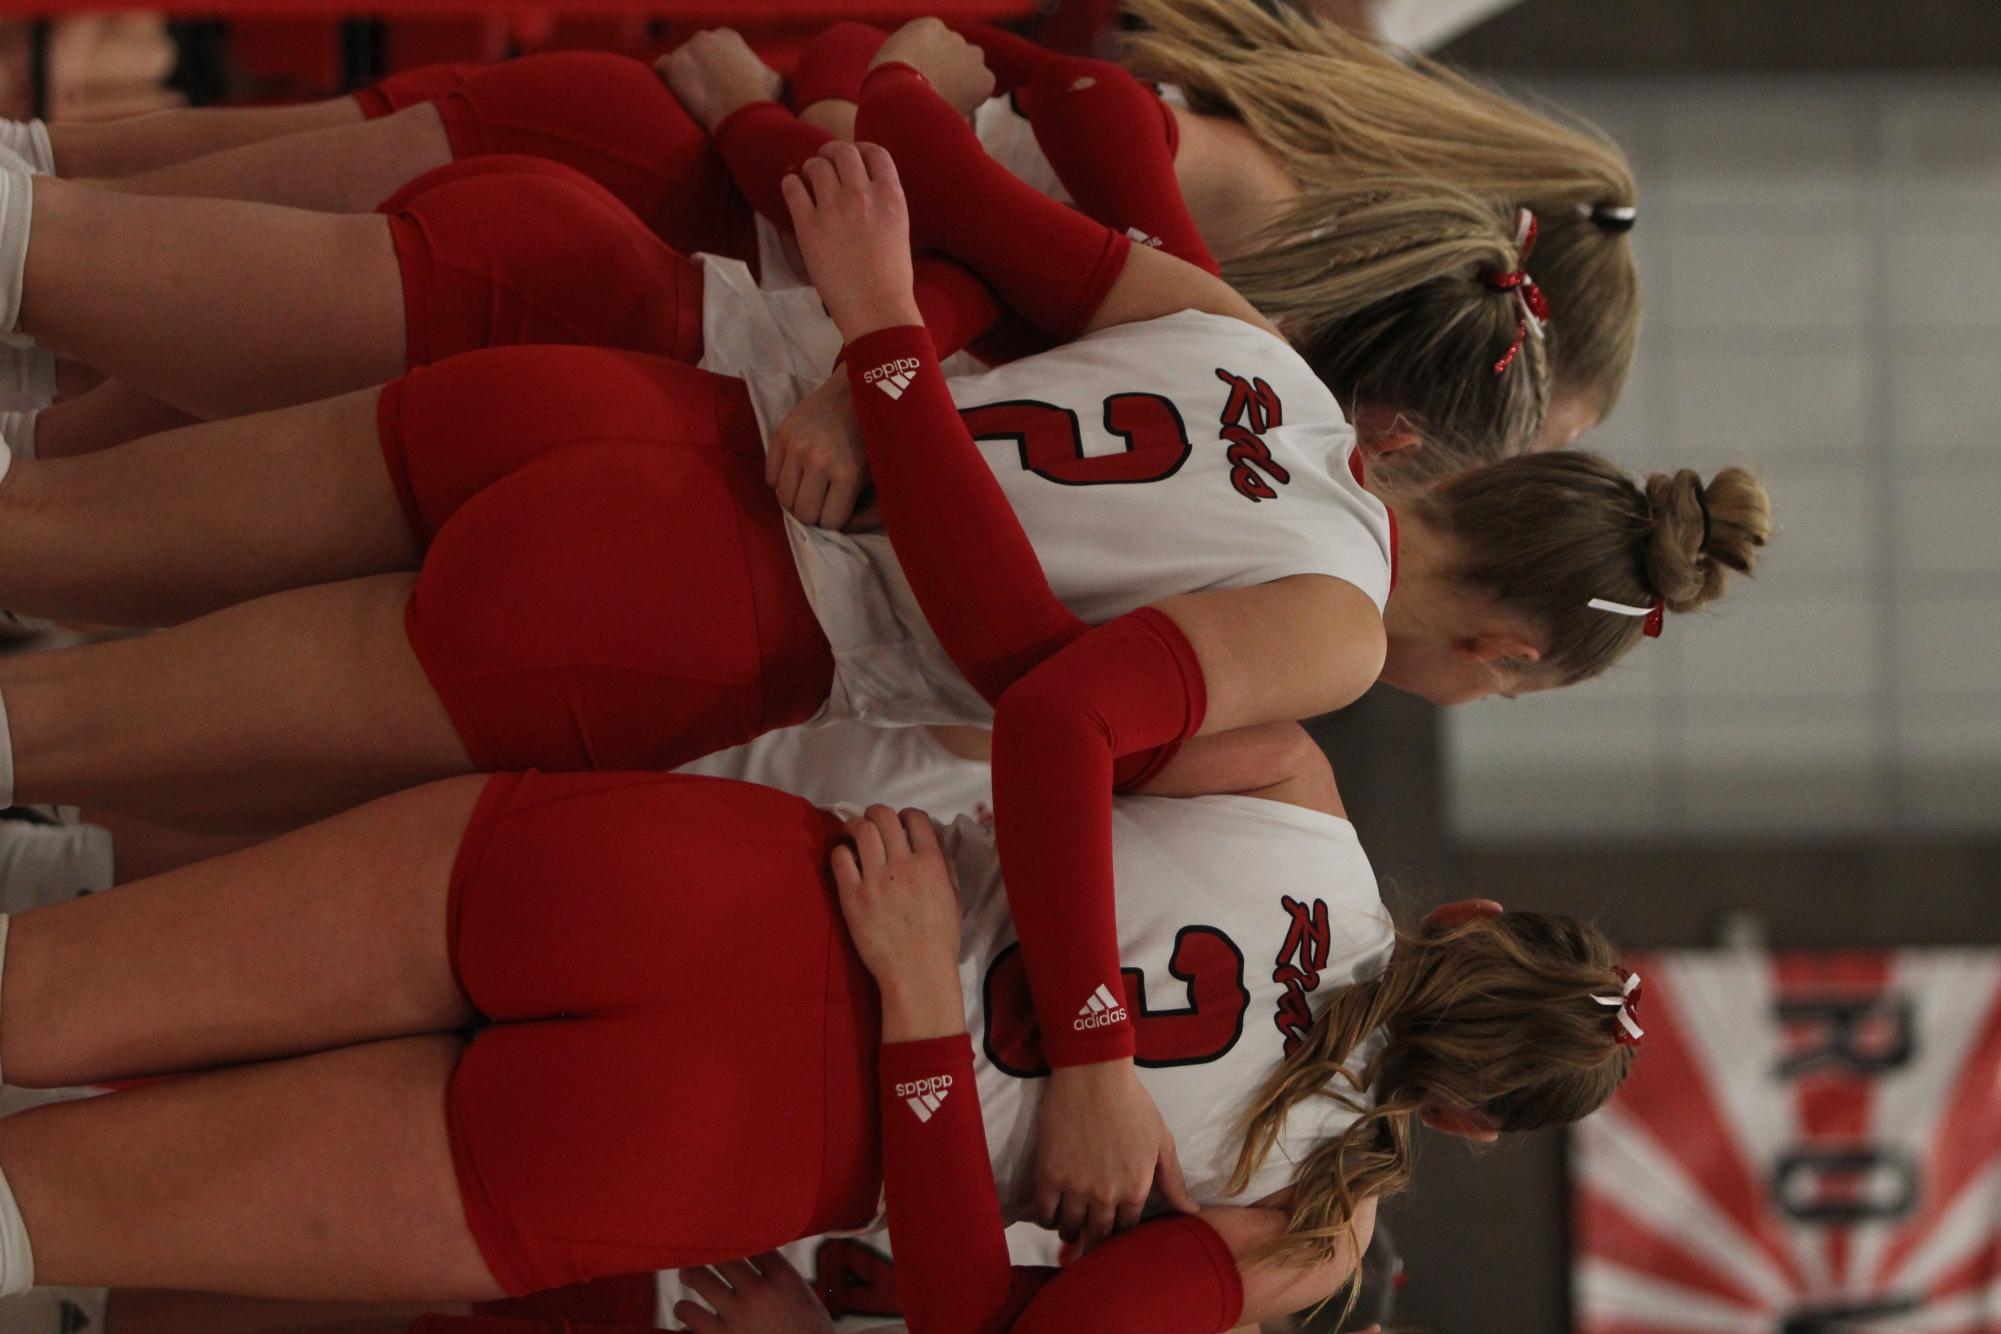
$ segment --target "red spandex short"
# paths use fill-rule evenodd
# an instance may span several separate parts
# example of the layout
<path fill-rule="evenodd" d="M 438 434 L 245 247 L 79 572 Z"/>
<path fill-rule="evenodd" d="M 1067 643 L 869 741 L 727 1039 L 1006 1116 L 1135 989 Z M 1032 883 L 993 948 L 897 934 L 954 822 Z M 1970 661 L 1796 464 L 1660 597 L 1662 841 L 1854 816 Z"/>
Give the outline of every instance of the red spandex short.
<path fill-rule="evenodd" d="M 571 167 L 527 155 L 495 155 L 454 162 L 421 175 L 378 206 L 390 223 L 404 286 L 407 364 L 419 367 L 476 348 L 535 343 L 569 343 L 629 349 L 692 363 L 702 355 L 702 266 L 667 246 L 607 190 Z"/>
<path fill-rule="evenodd" d="M 401 74 L 357 96 L 369 117 L 382 116 L 425 101 L 438 106 L 456 160 L 493 154 L 529 154 L 574 167 L 605 187 L 674 247 L 686 254 L 706 251 L 754 262 L 756 248 L 753 215 L 708 136 L 646 63 L 610 53 L 578 51 L 534 55 L 483 67 L 428 67 Z"/>
<path fill-rule="evenodd" d="M 666 769 L 809 717 L 825 700 L 834 673 L 831 653 L 801 587 L 777 502 L 764 480 L 761 438 L 742 382 L 657 358 L 597 348 L 543 346 L 485 349 L 419 369 L 383 388 L 377 413 L 385 462 L 416 535 L 429 546 L 406 620 L 411 645 L 481 769 Z"/>
<path fill-rule="evenodd" d="M 678 775 L 530 775 L 494 776 L 474 811 L 454 869 L 447 926 L 453 967 L 468 998 L 489 1020 L 462 1056 L 448 1091 L 449 1132 L 468 1221 L 495 1278 L 511 1295 L 623 1273 L 733 1259 L 826 1230 L 866 1224 L 881 1188 L 874 1070 L 880 1023 L 874 984 L 847 940 L 828 865 L 841 822 L 800 799 L 755 785 Z"/>

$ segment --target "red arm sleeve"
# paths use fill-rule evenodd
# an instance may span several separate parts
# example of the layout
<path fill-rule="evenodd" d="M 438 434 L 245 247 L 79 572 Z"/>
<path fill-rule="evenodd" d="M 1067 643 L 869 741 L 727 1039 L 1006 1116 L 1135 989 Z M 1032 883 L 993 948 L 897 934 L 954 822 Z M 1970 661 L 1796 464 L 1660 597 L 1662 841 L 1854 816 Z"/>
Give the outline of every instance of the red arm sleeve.
<path fill-rule="evenodd" d="M 1025 89 L 1039 69 L 1059 56 L 1022 35 L 986 24 L 966 23 L 951 25 L 956 32 L 980 49 L 988 67 L 996 78 L 996 95 L 1006 95 Z"/>
<path fill-rule="evenodd" d="M 1129 1017 L 1080 1029 L 1073 1022 L 1100 986 L 1121 990 L 1110 842 L 1112 792 L 1146 781 L 1200 725 L 1207 698 L 1192 648 L 1168 618 L 1146 608 L 1091 630 L 1057 600 L 1007 498 L 962 423 L 923 329 L 907 326 L 866 335 L 846 350 L 853 394 L 885 523 L 904 573 L 941 644 L 970 682 L 996 705 L 994 783 L 1005 879 L 1048 1057 L 1057 1066 L 1132 1056 L 1135 1047 Z"/>
<path fill-rule="evenodd" d="M 833 24 L 803 48 L 791 81 L 790 104 L 799 111 L 821 100 L 858 101 L 869 67 L 889 34 L 881 29 L 849 20 Z M 952 24 L 956 32 L 981 49 L 989 69 L 995 74 L 997 95 L 1006 95 L 1024 89 L 1041 65 L 1059 57 L 1023 36 L 986 24 Z"/>
<path fill-rule="evenodd" d="M 1031 79 L 1028 114 L 1039 145 L 1081 211 L 1114 230 L 1125 232 L 1216 275 L 1219 270 L 1184 203 L 1174 165 L 1179 130 L 1167 105 L 1123 69 L 1108 62 L 1068 57 L 1046 59 Z"/>
<path fill-rule="evenodd" d="M 735 181 L 757 212 L 788 232 L 792 227 L 780 184 L 834 137 L 804 122 L 778 103 L 762 102 L 741 107 L 717 126 L 713 139 Z M 920 256 L 914 261 L 916 290 L 920 310 L 941 354 L 951 355 L 998 324 L 1001 307 L 989 288 L 963 267 L 935 256 Z"/>
<path fill-rule="evenodd" d="M 998 1334 L 1006 1330 L 1059 1334 L 1086 1329 L 1105 1334 L 1214 1334 L 1234 1324 L 1242 1302 L 1241 1277 L 1229 1248 L 1207 1223 L 1188 1215 L 1158 1220 L 1117 1237 L 1063 1272 L 1010 1266 L 975 1080 L 971 1038 L 963 1034 L 927 1041 L 884 1044 L 880 1064 L 885 1194 L 904 1318 L 912 1334 Z"/>
<path fill-rule="evenodd" d="M 913 591 L 942 647 L 983 697 L 993 704 L 1023 674 L 1089 629 L 1056 599 L 1015 513 L 957 413 L 928 334 L 912 325 L 871 333 L 849 345 L 845 355 L 859 421 L 886 530 Z M 894 376 L 899 387 L 895 397 L 878 387 Z"/>
<path fill-rule="evenodd" d="M 963 1033 L 944 1038 L 882 1045 L 879 1068 L 883 1143 L 883 1185 L 903 1314 L 913 1334 L 984 1334 L 1005 1329 L 1027 1300 L 1010 1263 L 979 1102 L 970 1037 Z"/>
<path fill-rule="evenodd" d="M 803 110 L 821 100 L 857 101 L 871 62 L 888 35 L 881 29 L 849 20 L 832 24 L 803 48 L 790 81 L 790 103 L 795 110 Z"/>
<path fill-rule="evenodd" d="M 1011 1327 L 1013 1334 L 1065 1334 L 1069 1331 L 1089 1330 L 1102 1334 L 1216 1334 L 1234 1327 L 1241 1313 L 1243 1296 L 1241 1273 L 1228 1246 L 1210 1225 L 1197 1216 L 1181 1215 L 1156 1219 L 1112 1238 L 1055 1276 L 1033 1298 Z"/>
<path fill-rule="evenodd" d="M 936 249 L 968 265 L 996 290 L 1003 301 L 1056 341 L 1067 341 L 1086 325 L 1122 271 L 1131 247 L 1130 239 L 1050 199 L 1018 179 L 990 157 L 969 128 L 913 68 L 894 64 L 878 67 L 866 80 L 857 115 L 856 138 L 880 144 L 892 152 L 908 202 L 914 243 Z"/>
<path fill-rule="evenodd" d="M 662 1334 L 656 1326 L 576 1324 L 562 1319 L 544 1319 L 524 1320 L 500 1317 L 427 1315 L 417 1319 L 410 1327 L 410 1334 Z"/>
<path fill-rule="evenodd" d="M 1009 904 L 1021 944 L 1045 1054 L 1053 1067 L 1083 1064 L 1135 1055 L 1135 1035 L 1121 970 L 1115 903 L 1111 827 L 1113 790 L 1145 780 L 1116 772 L 1121 755 L 1156 755 L 1200 730 L 1207 693 L 1194 651 L 1172 619 L 1144 607 L 1089 631 L 1009 688 L 995 711 L 992 769 L 998 845 Z M 1102 1008 L 1106 991 L 1117 1001 L 1116 1008 Z"/>
<path fill-rule="evenodd" d="M 790 215 L 781 190 L 782 181 L 834 139 L 832 135 L 797 118 L 794 113 L 776 102 L 753 102 L 738 109 L 717 125 L 711 137 L 740 191 L 761 216 L 790 231 Z"/>

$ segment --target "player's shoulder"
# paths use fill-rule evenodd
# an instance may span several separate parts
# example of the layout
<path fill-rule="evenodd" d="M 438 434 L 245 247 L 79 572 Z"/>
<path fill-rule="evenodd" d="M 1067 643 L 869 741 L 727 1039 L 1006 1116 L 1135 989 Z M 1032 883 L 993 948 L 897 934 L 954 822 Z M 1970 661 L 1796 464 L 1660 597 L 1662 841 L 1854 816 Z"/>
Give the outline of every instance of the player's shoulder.
<path fill-rule="evenodd" d="M 1347 422 L 1333 394 L 1292 344 L 1269 330 L 1230 315 L 1190 309 L 1100 330 L 1081 340 L 1079 345 L 1096 344 L 1103 352 L 1119 346 L 1127 357 L 1141 357 L 1153 371 L 1188 378 L 1192 386 L 1230 396 L 1233 403 L 1243 395 L 1256 393 L 1278 409 L 1271 425 L 1318 426 L 1347 431 Z"/>

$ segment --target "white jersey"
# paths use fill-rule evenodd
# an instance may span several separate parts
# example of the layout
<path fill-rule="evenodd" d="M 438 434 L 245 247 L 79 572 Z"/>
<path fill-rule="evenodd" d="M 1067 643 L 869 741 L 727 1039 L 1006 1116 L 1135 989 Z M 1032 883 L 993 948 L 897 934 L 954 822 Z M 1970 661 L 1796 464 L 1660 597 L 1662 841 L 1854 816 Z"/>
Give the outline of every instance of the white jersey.
<path fill-rule="evenodd" d="M 1331 393 L 1285 341 L 1239 320 L 1187 310 L 1162 318 L 1104 329 L 1064 346 L 977 374 L 950 377 L 951 392 L 1019 519 L 1058 600 L 1092 625 L 1179 594 L 1249 586 L 1299 574 L 1324 574 L 1353 583 L 1381 607 L 1390 588 L 1392 541 L 1389 513 L 1360 484 L 1350 463 L 1356 440 Z M 886 724 L 989 722 L 992 711 L 958 672 L 931 633 L 885 534 L 842 534 L 788 520 L 787 526 L 802 583 L 833 649 L 838 669 L 828 703 L 815 722 L 853 717 Z M 740 263 L 709 258 L 705 301 L 706 369 L 744 378 L 766 434 L 832 366 L 840 341 L 811 288 L 761 293 Z"/>
<path fill-rule="evenodd" d="M 991 767 L 983 761 L 963 759 L 944 748 L 923 727 L 891 728 L 846 721 L 817 727 L 793 727 L 767 733 L 747 744 L 706 756 L 676 771 L 757 783 L 800 796 L 823 808 L 874 804 L 921 808 L 943 823 L 967 814 L 984 826 L 991 826 Z"/>
<path fill-rule="evenodd" d="M 900 1308 L 893 1289 L 893 1258 L 890 1234 L 881 1232 L 866 1237 L 822 1236 L 803 1239 L 777 1248 L 809 1285 L 822 1294 L 837 1330 L 881 1334 L 901 1334 L 907 1328 L 895 1318 Z M 1055 1232 L 1023 1222 L 1007 1228 L 1006 1236 L 1011 1262 L 1018 1266 L 1058 1266 L 1061 1241 Z M 672 1310 L 677 1301 L 700 1299 L 682 1284 L 676 1271 L 660 1271 L 656 1276 L 656 1321 L 664 1328 L 679 1327 Z"/>
<path fill-rule="evenodd" d="M 1334 816 L 1252 797 L 1211 796 L 1187 799 L 1128 797 L 1115 802 L 1113 828 L 1120 951 L 1138 1047 L 1138 1074 L 1174 1136 L 1188 1189 L 1202 1203 L 1250 1203 L 1287 1186 L 1307 1153 L 1356 1117 L 1332 1098 L 1312 1102 L 1293 1111 L 1271 1155 L 1240 1194 L 1225 1192 L 1241 1146 L 1238 1128 L 1249 1101 L 1337 990 L 1375 976 L 1393 948 L 1394 932 L 1352 825 Z M 966 820 L 944 831 L 965 902 L 961 976 L 991 1159 L 1004 1210 L 1017 1219 L 1032 1199 L 1035 1116 L 1046 1084 L 1019 951 L 991 838 Z M 1351 1061 L 1356 1070 L 1377 1050 L 1373 1039 Z"/>

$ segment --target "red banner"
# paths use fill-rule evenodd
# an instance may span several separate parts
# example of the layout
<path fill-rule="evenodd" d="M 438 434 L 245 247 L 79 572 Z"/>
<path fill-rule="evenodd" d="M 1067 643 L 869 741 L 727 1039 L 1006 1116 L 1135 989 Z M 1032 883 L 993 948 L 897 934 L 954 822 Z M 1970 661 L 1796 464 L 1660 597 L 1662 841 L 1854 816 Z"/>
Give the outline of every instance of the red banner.
<path fill-rule="evenodd" d="M 1644 977 L 1644 1040 L 1631 1078 L 1611 1105 L 1577 1127 L 1571 1143 L 1577 1328 L 1583 1334 L 1984 1334 L 2001 1329 L 2001 952 L 1925 950 L 1843 954 L 1662 953 L 1633 961 Z"/>

